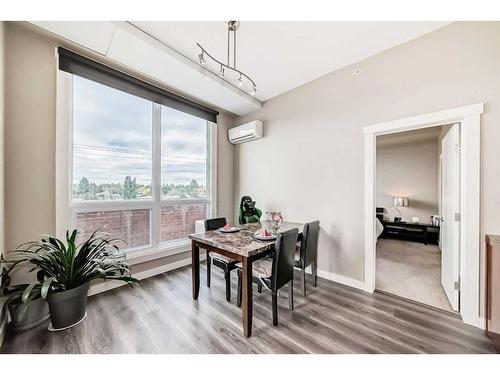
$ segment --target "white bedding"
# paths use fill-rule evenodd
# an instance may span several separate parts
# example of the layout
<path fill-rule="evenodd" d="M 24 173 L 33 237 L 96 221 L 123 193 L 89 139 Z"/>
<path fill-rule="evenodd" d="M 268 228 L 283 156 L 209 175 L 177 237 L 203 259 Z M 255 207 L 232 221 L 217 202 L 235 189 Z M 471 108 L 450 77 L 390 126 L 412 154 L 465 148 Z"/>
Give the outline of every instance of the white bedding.
<path fill-rule="evenodd" d="M 384 229 L 384 228 L 382 224 L 378 218 L 376 218 L 376 236 L 377 240 L 378 238 L 382 233 Z"/>

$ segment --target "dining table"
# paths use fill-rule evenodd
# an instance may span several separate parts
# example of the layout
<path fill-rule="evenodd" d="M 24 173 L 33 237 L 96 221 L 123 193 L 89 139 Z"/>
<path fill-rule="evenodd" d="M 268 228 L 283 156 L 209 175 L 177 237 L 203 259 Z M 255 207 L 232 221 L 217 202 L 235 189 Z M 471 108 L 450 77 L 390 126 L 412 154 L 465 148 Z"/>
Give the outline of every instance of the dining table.
<path fill-rule="evenodd" d="M 240 225 L 238 232 L 227 233 L 216 230 L 208 231 L 189 235 L 192 245 L 192 296 L 194 300 L 198 300 L 200 285 L 200 249 L 205 249 L 208 260 L 210 251 L 220 254 L 235 260 L 241 262 L 242 274 L 242 317 L 243 333 L 245 337 L 250 337 L 252 333 L 253 300 L 252 289 L 252 264 L 256 260 L 274 253 L 275 244 L 276 240 L 259 240 L 254 237 L 255 232 L 262 228 L 262 224 L 258 222 Z M 302 238 L 303 224 L 294 222 L 281 222 L 277 231 L 278 233 L 286 231 L 290 229 L 297 228 L 299 232 L 298 237 L 299 242 Z"/>

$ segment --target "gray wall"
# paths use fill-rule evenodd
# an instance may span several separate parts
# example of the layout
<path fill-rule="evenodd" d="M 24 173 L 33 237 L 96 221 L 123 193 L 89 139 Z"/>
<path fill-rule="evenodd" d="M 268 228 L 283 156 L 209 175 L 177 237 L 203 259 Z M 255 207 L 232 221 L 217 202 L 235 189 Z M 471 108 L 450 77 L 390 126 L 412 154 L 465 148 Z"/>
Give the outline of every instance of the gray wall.
<path fill-rule="evenodd" d="M 6 248 L 11 250 L 21 243 L 39 238 L 41 234 L 49 234 L 55 232 L 55 145 L 56 93 L 56 66 L 54 54 L 55 48 L 61 42 L 43 33 L 33 32 L 34 28 L 21 23 L 7 22 L 5 27 L 6 47 L 6 108 L 5 151 L 6 195 L 10 197 L 6 203 Z M 233 215 L 233 170 L 234 148 L 227 140 L 227 129 L 233 125 L 234 117 L 226 112 L 219 115 L 218 136 L 218 192 L 217 201 L 219 214 L 229 216 Z M 167 257 L 148 263 L 148 266 L 157 267 L 188 256 L 188 253 L 182 255 Z M 144 270 L 144 266 L 137 264 L 136 269 Z"/>
<path fill-rule="evenodd" d="M 4 210 L 5 210 L 4 203 L 4 141 L 5 119 L 4 83 L 5 83 L 4 71 L 5 66 L 4 61 L 5 56 L 4 51 L 4 22 L 0 21 L 0 253 L 4 251 L 5 245 L 5 233 Z"/>
<path fill-rule="evenodd" d="M 413 216 L 419 217 L 421 222 L 430 222 L 430 215 L 439 215 L 438 200 L 439 183 L 438 178 L 439 162 L 438 139 L 405 143 L 398 143 L 383 145 L 377 144 L 376 175 L 376 206 L 385 208 L 384 217 L 392 220 L 398 214 L 392 204 L 392 197 L 401 196 L 409 198 L 409 207 L 399 207 L 402 219 L 409 222 Z"/>
<path fill-rule="evenodd" d="M 4 250 L 4 22 L 0 21 L 0 255 Z M 0 304 L 0 347 L 3 341 L 7 319 L 6 310 L 2 304 Z"/>
<path fill-rule="evenodd" d="M 500 207 L 498 155 L 500 136 L 500 22 L 458 22 L 353 65 L 327 75 L 266 102 L 262 109 L 237 120 L 238 125 L 255 119 L 264 120 L 265 135 L 263 139 L 237 146 L 237 187 L 234 200 L 244 194 L 252 195 L 263 209 L 280 209 L 287 220 L 302 221 L 321 219 L 321 230 L 319 248 L 319 269 L 359 280 L 364 279 L 363 174 L 363 127 L 375 123 L 481 102 L 486 102 L 486 112 L 482 117 L 481 154 L 481 221 L 482 243 L 484 233 L 500 233 Z M 353 74 L 356 67 L 363 71 L 360 75 Z"/>
<path fill-rule="evenodd" d="M 235 163 L 235 154 L 236 146 L 229 143 L 228 136 L 228 129 L 234 125 L 236 116 L 221 112 L 219 116 L 218 131 L 218 144 L 217 167 L 218 171 L 217 190 L 217 215 L 230 218 L 234 215 L 235 209 L 233 204 L 234 188 L 234 183 L 235 177 L 234 173 Z"/>
<path fill-rule="evenodd" d="M 5 141 L 5 194 L 10 197 L 5 203 L 6 225 L 6 249 L 11 250 L 24 241 L 36 239 L 43 233 L 53 233 L 55 225 L 55 123 L 56 72 L 53 40 L 40 37 L 10 22 L 5 22 L 5 67 L 6 71 L 5 90 L 6 110 Z"/>

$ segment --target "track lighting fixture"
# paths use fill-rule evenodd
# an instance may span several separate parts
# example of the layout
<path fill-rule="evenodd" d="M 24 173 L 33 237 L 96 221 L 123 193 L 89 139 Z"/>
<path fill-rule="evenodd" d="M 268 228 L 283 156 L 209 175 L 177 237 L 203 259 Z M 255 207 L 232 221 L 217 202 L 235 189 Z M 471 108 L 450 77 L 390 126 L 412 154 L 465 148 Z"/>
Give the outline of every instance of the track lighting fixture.
<path fill-rule="evenodd" d="M 229 72 L 237 73 L 238 77 L 236 80 L 237 87 L 241 89 L 245 86 L 244 80 L 247 80 L 252 88 L 250 92 L 250 96 L 255 96 L 257 88 L 255 82 L 246 74 L 236 68 L 236 31 L 239 27 L 240 23 L 239 21 L 227 21 L 227 64 L 225 64 L 215 58 L 211 55 L 198 43 L 197 44 L 201 51 L 199 55 L 199 61 L 200 65 L 207 65 L 205 59 L 205 55 L 211 60 L 220 65 L 219 76 L 227 80 L 228 79 L 226 73 Z M 232 37 L 232 66 L 230 65 L 231 49 L 231 35 Z M 229 74 L 234 78 L 234 75 Z"/>
<path fill-rule="evenodd" d="M 204 53 L 203 51 L 200 55 L 199 53 L 199 61 L 200 65 L 205 65 L 206 63 L 205 59 L 204 58 Z"/>

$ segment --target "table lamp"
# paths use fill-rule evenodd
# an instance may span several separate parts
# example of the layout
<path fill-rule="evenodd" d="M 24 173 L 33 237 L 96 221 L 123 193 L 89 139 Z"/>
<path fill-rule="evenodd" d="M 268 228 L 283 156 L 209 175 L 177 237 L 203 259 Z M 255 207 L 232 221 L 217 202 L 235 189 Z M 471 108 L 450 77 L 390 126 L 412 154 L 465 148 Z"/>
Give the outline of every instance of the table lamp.
<path fill-rule="evenodd" d="M 399 217 L 394 217 L 394 222 L 401 222 L 401 211 L 397 208 L 400 207 L 405 207 L 409 206 L 409 199 L 406 197 L 393 197 L 393 205 L 399 214 Z"/>

